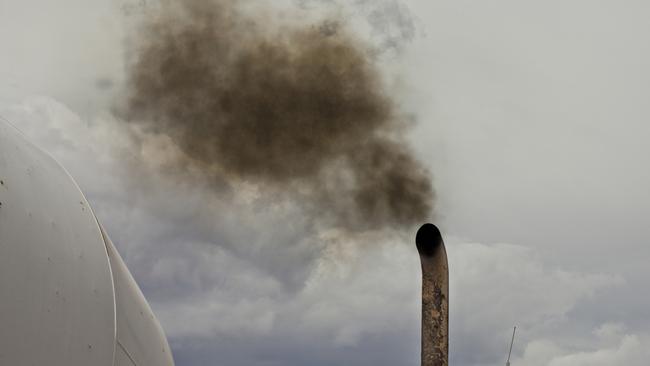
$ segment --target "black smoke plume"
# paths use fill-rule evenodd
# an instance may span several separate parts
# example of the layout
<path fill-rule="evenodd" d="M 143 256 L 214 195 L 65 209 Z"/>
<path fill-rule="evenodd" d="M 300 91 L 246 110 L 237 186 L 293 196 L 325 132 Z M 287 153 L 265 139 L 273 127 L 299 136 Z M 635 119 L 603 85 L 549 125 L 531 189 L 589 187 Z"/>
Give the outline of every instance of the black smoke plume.
<path fill-rule="evenodd" d="M 434 195 L 429 174 L 415 158 L 405 142 L 404 133 L 408 124 L 388 92 L 368 46 L 353 36 L 342 22 L 331 20 L 308 26 L 294 20 L 273 20 L 263 9 L 258 12 L 234 0 L 190 0 L 174 4 L 165 2 L 155 14 L 151 14 L 138 38 L 133 61 L 128 66 L 127 97 L 124 113 L 127 120 L 148 132 L 167 135 L 179 148 L 190 163 L 236 188 L 236 183 L 245 181 L 295 199 L 318 219 L 329 220 L 336 226 L 374 229 L 417 224 L 427 219 L 432 210 Z"/>

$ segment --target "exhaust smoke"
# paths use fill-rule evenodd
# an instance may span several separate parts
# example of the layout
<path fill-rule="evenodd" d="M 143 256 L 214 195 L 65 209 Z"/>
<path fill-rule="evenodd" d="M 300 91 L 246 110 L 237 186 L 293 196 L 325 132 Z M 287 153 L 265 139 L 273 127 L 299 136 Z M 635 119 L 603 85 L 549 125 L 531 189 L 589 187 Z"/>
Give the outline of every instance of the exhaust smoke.
<path fill-rule="evenodd" d="M 151 14 L 137 39 L 133 61 L 128 66 L 127 96 L 122 113 L 125 119 L 145 133 L 168 136 L 183 155 L 169 171 L 182 176 L 188 163 L 199 168 L 209 177 L 215 177 L 214 189 L 224 193 L 222 181 L 232 188 L 243 181 L 296 200 L 320 221 L 352 230 L 366 230 L 412 226 L 427 219 L 431 215 L 434 195 L 429 173 L 414 157 L 404 138 L 409 121 L 400 111 L 384 83 L 370 47 L 354 37 L 345 24 L 337 19 L 331 19 L 316 25 L 299 24 L 297 20 L 274 21 L 260 9 L 256 12 L 233 0 L 190 0 L 177 3 L 163 2 L 159 11 Z"/>

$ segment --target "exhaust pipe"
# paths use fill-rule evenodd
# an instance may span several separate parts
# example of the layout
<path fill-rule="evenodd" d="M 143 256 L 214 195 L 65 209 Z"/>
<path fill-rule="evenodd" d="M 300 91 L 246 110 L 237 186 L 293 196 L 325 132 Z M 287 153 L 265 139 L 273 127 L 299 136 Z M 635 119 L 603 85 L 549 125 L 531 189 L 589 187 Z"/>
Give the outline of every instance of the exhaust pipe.
<path fill-rule="evenodd" d="M 416 245 L 420 256 L 422 271 L 422 314 L 421 337 L 421 366 L 448 366 L 448 321 L 449 317 L 448 294 L 449 283 L 447 255 L 440 231 L 434 224 L 425 224 L 418 231 L 416 237 Z"/>

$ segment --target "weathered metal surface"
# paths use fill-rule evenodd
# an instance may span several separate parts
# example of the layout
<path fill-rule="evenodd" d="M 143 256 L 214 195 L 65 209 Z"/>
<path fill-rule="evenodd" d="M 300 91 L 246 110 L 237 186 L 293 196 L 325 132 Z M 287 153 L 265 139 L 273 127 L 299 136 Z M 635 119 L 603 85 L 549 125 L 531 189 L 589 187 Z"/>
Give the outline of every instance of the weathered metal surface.
<path fill-rule="evenodd" d="M 448 266 L 446 251 L 440 232 L 437 227 L 431 224 L 426 224 L 421 227 L 416 236 L 416 244 L 420 256 L 422 271 L 422 316 L 421 345 L 421 366 L 448 366 L 448 326 L 449 312 L 448 297 L 449 293 Z"/>

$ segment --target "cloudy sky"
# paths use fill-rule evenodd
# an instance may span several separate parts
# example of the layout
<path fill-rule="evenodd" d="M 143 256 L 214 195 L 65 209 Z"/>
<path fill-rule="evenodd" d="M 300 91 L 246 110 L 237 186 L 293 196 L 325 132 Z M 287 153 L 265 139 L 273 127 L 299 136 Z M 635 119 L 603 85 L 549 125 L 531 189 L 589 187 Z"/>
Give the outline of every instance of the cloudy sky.
<path fill-rule="evenodd" d="M 646 290 L 650 253 L 650 174 L 649 163 L 650 119 L 650 42 L 649 3 L 638 1 L 489 1 L 359 0 L 337 7 L 335 1 L 266 1 L 249 2 L 286 8 L 305 18 L 336 8 L 366 40 L 384 50 L 377 55 L 398 103 L 417 120 L 408 135 L 417 156 L 433 173 L 438 198 L 435 222 L 442 228 L 448 248 L 451 274 L 451 365 L 488 366 L 504 364 L 513 325 L 519 326 L 511 364 L 536 366 L 645 365 L 650 355 L 650 296 Z M 413 242 L 413 227 L 400 232 L 368 232 L 343 241 L 335 230 L 311 232 L 298 211 L 265 197 L 258 187 L 243 185 L 233 197 L 221 197 L 202 179 L 171 179 L 159 169 L 169 145 L 163 138 L 135 145 L 125 127 L 111 112 L 122 94 L 130 42 L 136 25 L 149 6 L 146 1 L 70 0 L 0 0 L 0 113 L 61 161 L 80 184 L 164 326 L 179 366 L 212 365 L 419 365 L 419 265 Z"/>

